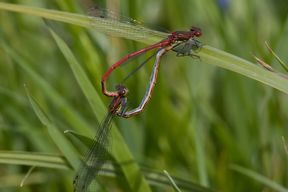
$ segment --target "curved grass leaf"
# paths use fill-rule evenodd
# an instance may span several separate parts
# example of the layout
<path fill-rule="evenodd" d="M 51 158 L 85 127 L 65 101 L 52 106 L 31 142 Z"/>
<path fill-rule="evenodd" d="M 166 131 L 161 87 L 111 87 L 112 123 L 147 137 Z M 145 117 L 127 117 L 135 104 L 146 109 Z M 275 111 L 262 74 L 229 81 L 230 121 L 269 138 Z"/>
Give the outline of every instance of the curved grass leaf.
<path fill-rule="evenodd" d="M 172 185 L 174 190 L 177 192 L 181 192 L 181 191 L 173 179 L 166 170 L 163 171 L 164 173 L 167 177 Z"/>
<path fill-rule="evenodd" d="M 34 152 L 11 151 L 0 151 L 0 163 L 3 164 L 21 165 L 32 166 L 49 168 L 60 169 L 64 169 L 66 170 L 71 169 L 64 157 L 59 155 L 46 154 L 42 153 Z"/>
<path fill-rule="evenodd" d="M 231 169 L 242 174 L 247 176 L 263 184 L 276 191 L 283 192 L 288 192 L 288 189 L 287 189 L 275 182 L 268 178 L 263 176 L 256 172 L 246 168 L 236 165 L 231 165 Z"/>
<path fill-rule="evenodd" d="M 168 34 L 149 29 L 144 27 L 134 26 L 127 23 L 122 23 L 115 20 L 108 19 L 97 17 L 91 17 L 89 16 L 66 12 L 35 7 L 5 3 L 0 2 L 0 9 L 32 15 L 52 20 L 58 21 L 89 28 L 92 28 L 104 33 L 117 37 L 121 37 L 145 43 L 152 43 L 161 39 L 165 38 Z"/>
<path fill-rule="evenodd" d="M 271 72 L 262 68 L 257 65 L 233 55 L 215 48 L 208 46 L 204 46 L 199 53 L 199 55 L 204 63 L 211 64 L 218 66 L 225 69 L 239 73 L 245 76 L 258 81 L 269 86 L 277 89 L 285 93 L 288 93 L 288 80 L 282 77 L 278 74 Z"/>
<path fill-rule="evenodd" d="M 54 142 L 60 150 L 64 155 L 71 166 L 75 169 L 77 169 L 80 163 L 80 160 L 78 160 L 76 153 L 74 149 L 70 143 L 67 139 L 52 122 L 53 121 L 50 121 L 48 117 L 40 107 L 37 103 L 30 95 L 28 90 L 26 89 L 28 97 L 34 111 L 42 123 L 43 124 L 48 128 L 48 132 L 50 135 L 50 136 Z"/>
<path fill-rule="evenodd" d="M 96 117 L 100 117 L 100 119 L 103 119 L 106 113 L 106 110 L 104 105 L 100 98 L 99 94 L 98 94 L 82 68 L 79 64 L 71 51 L 65 43 L 65 42 L 61 40 L 59 36 L 54 33 L 51 29 L 49 29 L 57 44 L 60 49 L 64 55 L 68 63 L 74 74 L 75 78 L 76 78 L 79 85 L 87 99 L 90 105 L 93 110 Z"/>
<path fill-rule="evenodd" d="M 0 42 L 2 47 L 3 47 L 5 52 L 15 61 L 15 63 L 19 65 L 24 71 L 33 81 L 41 91 L 43 91 L 48 98 L 52 100 L 53 103 L 61 110 L 63 115 L 69 123 L 75 130 L 82 131 L 84 130 L 92 134 L 90 126 L 88 124 L 74 108 L 65 101 L 65 99 L 61 97 L 61 96 L 48 82 L 35 71 L 32 68 L 25 59 L 16 53 L 13 49 L 3 42 Z"/>
<path fill-rule="evenodd" d="M 33 152 L 11 151 L 0 151 L 0 164 L 22 165 L 40 167 L 46 168 L 61 169 L 67 170 L 71 168 L 65 159 L 62 155 L 48 154 Z M 165 174 L 151 170 L 143 168 L 142 170 L 146 179 L 150 185 L 156 186 L 167 187 L 171 186 L 170 181 Z M 203 192 L 215 192 L 212 189 L 200 186 L 200 185 L 180 179 L 171 176 L 171 178 L 180 189 L 184 191 Z M 115 170 L 111 166 L 98 174 L 103 175 L 116 177 L 116 174 L 113 174 Z M 82 136 L 80 139 L 82 140 Z"/>
<path fill-rule="evenodd" d="M 167 34 L 149 29 L 144 27 L 135 26 L 113 20 L 101 18 L 90 17 L 82 15 L 71 13 L 41 8 L 19 5 L 4 3 L 0 3 L 0 9 L 22 13 L 41 17 L 52 20 L 59 21 L 76 25 L 95 29 L 101 32 L 111 35 L 125 38 L 149 44 L 154 43 L 168 36 Z M 203 62 L 208 64 L 215 65 L 222 68 L 230 70 L 248 77 L 270 86 L 283 92 L 288 93 L 288 87 L 287 80 L 276 74 L 265 70 L 255 65 L 250 62 L 228 53 L 212 47 L 208 46 L 203 46 L 199 54 Z"/>
<path fill-rule="evenodd" d="M 83 92 L 87 98 L 96 116 L 103 118 L 105 113 L 104 106 L 99 97 L 99 96 L 89 81 L 82 68 L 80 64 L 79 64 L 71 51 L 62 39 L 55 33 L 50 29 L 50 31 L 62 53 L 63 53 L 67 61 L 72 69 L 77 80 Z M 139 168 L 136 163 L 132 163 L 128 166 L 123 166 L 121 167 L 128 182 L 132 190 L 142 191 L 148 192 L 150 190 L 149 186 L 142 175 Z M 113 139 L 112 146 L 113 150 L 113 154 L 117 162 L 127 162 L 132 160 L 133 158 L 125 142 L 120 134 L 114 125 L 111 130 L 111 134 Z"/>

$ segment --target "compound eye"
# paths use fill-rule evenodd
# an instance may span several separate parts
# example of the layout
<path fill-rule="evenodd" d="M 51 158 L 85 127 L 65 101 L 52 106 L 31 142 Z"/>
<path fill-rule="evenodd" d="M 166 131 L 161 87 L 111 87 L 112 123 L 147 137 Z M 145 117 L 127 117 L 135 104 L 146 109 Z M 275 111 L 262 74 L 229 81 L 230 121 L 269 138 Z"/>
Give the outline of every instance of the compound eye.
<path fill-rule="evenodd" d="M 198 37 L 202 35 L 202 32 L 200 28 L 195 27 L 191 27 L 190 31 L 193 32 L 194 35 Z"/>
<path fill-rule="evenodd" d="M 202 35 L 202 33 L 203 32 L 200 31 L 196 32 L 196 36 L 198 36 L 198 37 Z"/>
<path fill-rule="evenodd" d="M 198 31 L 196 27 L 192 26 L 190 30 L 191 31 Z"/>
<path fill-rule="evenodd" d="M 126 96 L 128 92 L 128 89 L 127 88 L 123 88 L 120 92 L 120 93 L 122 96 Z"/>
<path fill-rule="evenodd" d="M 201 29 L 197 27 L 192 26 L 190 30 L 191 31 L 197 32 L 195 31 L 201 32 Z"/>

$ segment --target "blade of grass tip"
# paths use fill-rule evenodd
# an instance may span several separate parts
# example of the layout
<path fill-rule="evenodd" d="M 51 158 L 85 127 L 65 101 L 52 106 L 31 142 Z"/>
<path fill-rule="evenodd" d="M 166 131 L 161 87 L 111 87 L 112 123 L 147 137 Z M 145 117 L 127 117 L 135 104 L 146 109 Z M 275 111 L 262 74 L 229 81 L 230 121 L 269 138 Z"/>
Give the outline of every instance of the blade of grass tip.
<path fill-rule="evenodd" d="M 286 189 L 282 186 L 275 182 L 257 173 L 246 168 L 236 165 L 231 165 L 230 168 L 235 171 L 247 176 L 265 185 L 270 188 L 280 192 L 288 192 L 288 189 Z"/>
<path fill-rule="evenodd" d="M 80 134 L 72 130 L 66 130 L 65 129 L 64 134 L 66 134 L 70 135 L 76 138 L 83 144 L 88 148 L 88 147 L 92 146 L 93 142 L 93 139 L 90 138 Z"/>
<path fill-rule="evenodd" d="M 78 158 L 77 154 L 73 148 L 70 143 L 56 127 L 49 119 L 48 117 L 40 107 L 37 103 L 31 96 L 27 87 L 25 85 L 26 92 L 32 107 L 37 116 L 43 125 L 44 125 L 48 128 L 48 132 L 53 141 L 64 155 L 71 166 L 76 170 L 80 164 L 80 160 Z"/>
<path fill-rule="evenodd" d="M 275 72 L 273 68 L 268 64 L 261 59 L 257 57 L 254 55 L 253 57 L 255 58 L 256 62 L 262 66 L 263 68 L 269 70 L 267 71 Z"/>
<path fill-rule="evenodd" d="M 171 183 L 175 191 L 180 192 L 181 192 L 181 191 L 176 184 L 172 178 L 166 170 L 163 171 L 165 175 L 166 175 L 168 179 Z"/>
<path fill-rule="evenodd" d="M 281 60 L 280 58 L 273 50 L 265 40 L 265 44 L 269 51 L 276 59 L 284 69 L 287 73 L 288 71 L 288 65 Z"/>
<path fill-rule="evenodd" d="M 36 167 L 34 166 L 32 166 L 25 175 L 20 184 L 20 187 L 23 187 L 25 182 L 31 174 L 32 172 Z"/>
<path fill-rule="evenodd" d="M 19 184 L 23 178 L 24 176 L 24 174 L 20 173 L 13 173 L 5 176 L 1 176 L 0 179 L 0 188 L 1 192 L 5 192 L 10 191 L 9 189 L 12 189 L 12 191 L 22 191 L 26 191 L 26 189 L 19 189 Z M 36 185 L 43 185 L 43 183 L 47 183 L 47 180 L 52 181 L 50 180 L 49 180 L 49 176 L 47 176 L 47 173 L 41 172 L 33 172 L 30 176 L 29 182 L 29 186 Z M 7 189 L 9 190 L 4 190 Z"/>
<path fill-rule="evenodd" d="M 49 29 L 54 39 L 70 65 L 79 84 L 93 109 L 96 116 L 102 119 L 104 118 L 106 110 L 103 103 L 100 99 L 92 84 L 90 82 L 80 65 L 77 61 L 72 52 L 63 40 L 51 29 Z M 132 163 L 128 166 L 123 165 L 123 166 L 120 165 L 129 184 L 133 192 L 137 189 L 137 191 L 147 192 L 151 191 L 149 186 L 142 174 L 141 175 L 140 169 L 136 163 Z M 114 125 L 112 130 L 111 128 L 111 135 L 113 139 L 112 145 L 113 150 L 112 154 L 117 162 L 128 162 L 134 159 L 121 135 Z M 94 98 L 98 97 L 98 99 Z"/>
<path fill-rule="evenodd" d="M 122 37 L 127 39 L 134 40 L 144 43 L 151 44 L 156 42 L 162 39 L 167 37 L 167 34 L 162 32 L 152 30 L 148 28 L 136 26 L 126 23 L 115 20 L 104 18 L 98 17 L 94 17 L 72 13 L 54 10 L 44 9 L 45 8 L 32 7 L 21 5 L 12 4 L 0 2 L 0 9 L 4 10 L 17 12 L 26 14 L 40 17 L 53 20 L 72 24 L 88 28 L 93 28 L 100 32 L 113 36 L 118 37 Z"/>
<path fill-rule="evenodd" d="M 271 73 L 271 72 L 260 67 L 250 62 L 228 53 L 212 47 L 206 45 L 201 48 L 201 49 L 198 53 L 198 54 L 203 62 L 208 64 L 215 65 L 222 68 L 238 73 L 250 78 L 258 81 L 262 83 L 270 86 L 283 92 L 288 94 L 288 86 L 287 79 L 284 78 L 275 73 Z"/>
<path fill-rule="evenodd" d="M 95 89 L 81 66 L 77 61 L 75 57 L 64 41 L 50 28 L 49 29 L 49 30 L 57 44 L 67 61 L 72 70 L 77 81 L 79 85 L 87 99 L 96 117 L 97 118 L 100 114 L 100 119 L 103 119 L 106 113 L 106 108 L 101 99 L 99 95 Z"/>

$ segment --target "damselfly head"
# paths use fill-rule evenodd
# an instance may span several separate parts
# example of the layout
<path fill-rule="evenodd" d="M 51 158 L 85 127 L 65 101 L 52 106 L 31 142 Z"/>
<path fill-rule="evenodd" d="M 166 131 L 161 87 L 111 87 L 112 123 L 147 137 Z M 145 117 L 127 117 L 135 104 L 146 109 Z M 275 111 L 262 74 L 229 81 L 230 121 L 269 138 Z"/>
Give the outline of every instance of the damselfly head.
<path fill-rule="evenodd" d="M 126 96 L 128 94 L 129 90 L 123 85 L 116 85 L 116 89 L 118 93 L 119 96 Z"/>
<path fill-rule="evenodd" d="M 192 26 L 190 30 L 192 33 L 193 31 L 193 33 L 196 37 L 200 37 L 202 34 L 202 32 L 200 28 L 193 26 Z"/>

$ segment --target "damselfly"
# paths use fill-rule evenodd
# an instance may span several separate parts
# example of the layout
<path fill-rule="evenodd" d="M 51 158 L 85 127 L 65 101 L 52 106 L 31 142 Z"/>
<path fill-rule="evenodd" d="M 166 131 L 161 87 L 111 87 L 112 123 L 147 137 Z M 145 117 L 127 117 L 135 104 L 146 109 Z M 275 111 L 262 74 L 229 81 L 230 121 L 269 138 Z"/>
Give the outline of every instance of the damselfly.
<path fill-rule="evenodd" d="M 108 112 L 105 118 L 98 129 L 97 133 L 94 139 L 93 143 L 81 164 L 80 168 L 78 169 L 75 177 L 73 181 L 74 187 L 74 192 L 83 192 L 87 191 L 88 187 L 99 172 L 106 161 L 108 160 L 107 147 L 109 144 L 109 140 L 108 138 L 112 120 L 114 116 L 120 114 L 124 112 L 124 107 L 126 104 L 126 95 L 128 91 L 124 86 L 119 85 L 116 88 L 118 92 L 117 96 L 114 97 L 109 107 Z"/>
<path fill-rule="evenodd" d="M 166 53 L 171 50 L 177 52 L 177 56 L 193 56 L 194 52 L 193 51 L 201 46 L 201 43 L 194 38 L 199 37 L 203 34 L 200 29 L 196 27 L 192 27 L 189 31 L 177 31 L 173 32 L 165 39 L 157 43 L 129 54 L 124 57 L 112 65 L 106 72 L 103 76 L 101 82 L 102 90 L 103 94 L 109 97 L 115 97 L 118 95 L 118 91 L 107 91 L 106 81 L 113 71 L 124 63 L 129 59 L 133 58 L 154 49 L 159 49 L 157 52 L 154 64 L 150 78 L 149 84 L 144 97 L 138 107 L 132 110 L 122 113 L 121 116 L 127 118 L 138 114 L 143 111 L 144 108 L 147 104 L 151 97 L 151 95 L 157 79 L 158 70 L 160 62 L 160 58 Z M 142 66 L 145 62 L 141 64 Z"/>
<path fill-rule="evenodd" d="M 128 112 L 122 113 L 122 117 L 127 118 L 139 114 L 143 109 L 146 105 L 150 99 L 152 91 L 157 80 L 157 72 L 153 75 L 154 71 L 158 71 L 158 68 L 161 56 L 170 50 L 176 51 L 177 56 L 194 56 L 194 48 L 198 49 L 202 45 L 194 38 L 202 36 L 202 32 L 200 28 L 196 27 L 191 27 L 189 31 L 175 31 L 169 34 L 161 33 L 161 36 L 167 37 L 161 41 L 139 50 L 131 53 L 125 56 L 111 66 L 106 72 L 103 76 L 101 82 L 102 90 L 103 94 L 109 97 L 113 97 L 117 96 L 118 92 L 116 91 L 107 91 L 106 81 L 114 70 L 129 60 L 135 59 L 138 56 L 148 52 L 152 50 L 156 50 L 160 48 L 160 51 L 155 53 L 160 57 L 156 56 L 153 71 L 151 75 L 150 81 L 144 97 L 142 101 L 138 107 Z M 100 8 L 97 6 L 90 6 L 89 11 L 89 15 L 93 17 L 91 17 L 91 24 L 101 31 L 97 24 L 101 22 L 102 26 L 106 29 L 110 29 L 112 35 L 116 33 L 118 37 L 125 37 L 131 39 L 143 39 L 148 38 L 144 35 L 149 35 L 154 34 L 152 29 L 147 28 L 143 27 L 140 23 L 135 20 L 128 17 L 124 17 L 118 14 L 115 14 L 115 12 Z M 141 64 L 141 66 L 145 64 L 149 59 L 153 58 L 153 54 L 151 58 L 150 56 L 146 61 Z M 151 80 L 152 76 L 154 78 L 151 85 Z M 132 35 L 135 38 L 131 38 Z"/>

